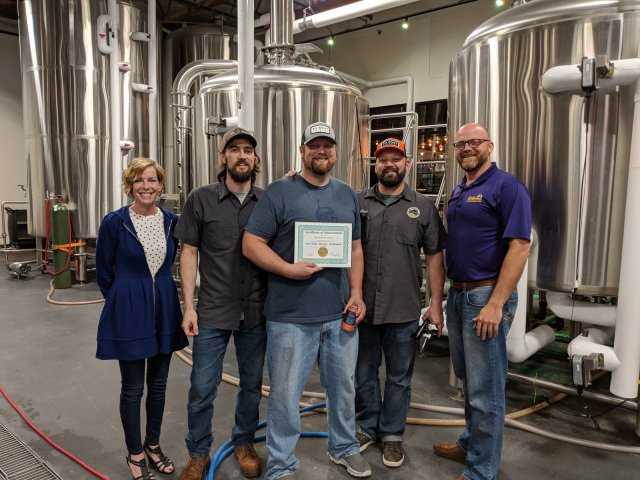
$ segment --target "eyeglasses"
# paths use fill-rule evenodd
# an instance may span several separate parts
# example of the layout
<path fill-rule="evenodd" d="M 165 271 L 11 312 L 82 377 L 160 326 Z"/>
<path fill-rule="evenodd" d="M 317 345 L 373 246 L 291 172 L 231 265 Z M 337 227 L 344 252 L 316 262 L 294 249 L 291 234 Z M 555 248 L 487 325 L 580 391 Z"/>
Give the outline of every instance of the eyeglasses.
<path fill-rule="evenodd" d="M 453 146 L 458 150 L 463 150 L 467 144 L 472 148 L 476 148 L 483 144 L 485 142 L 489 142 L 492 140 L 486 139 L 469 139 L 471 140 L 463 141 L 459 141 L 454 143 Z"/>

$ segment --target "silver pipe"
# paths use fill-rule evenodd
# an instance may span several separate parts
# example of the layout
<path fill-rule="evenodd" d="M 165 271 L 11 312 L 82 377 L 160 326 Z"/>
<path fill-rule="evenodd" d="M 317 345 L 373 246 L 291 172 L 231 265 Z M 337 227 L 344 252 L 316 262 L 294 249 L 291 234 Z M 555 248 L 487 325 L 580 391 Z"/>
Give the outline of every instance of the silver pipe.
<path fill-rule="evenodd" d="M 293 0 L 271 0 L 271 23 L 270 32 L 271 34 L 270 45 L 275 46 L 293 46 L 293 31 L 292 29 L 294 18 Z"/>
<path fill-rule="evenodd" d="M 265 48 L 269 64 L 279 66 L 293 64 L 293 56 L 295 51 L 295 47 L 293 43 L 293 24 L 295 20 L 293 4 L 293 0 L 271 0 L 271 24 L 267 34 L 266 40 L 268 44 Z"/>
<path fill-rule="evenodd" d="M 534 386 L 548 389 L 572 395 L 578 395 L 577 389 L 568 386 L 535 378 L 531 378 L 524 375 L 509 372 L 507 379 Z M 632 410 L 638 410 L 638 403 L 634 401 L 628 400 L 622 403 L 624 399 L 610 396 L 585 390 L 579 395 L 582 397 L 587 399 L 594 400 L 609 404 L 615 405 L 622 404 L 619 406 Z"/>
<path fill-rule="evenodd" d="M 203 77 L 208 77 L 237 66 L 237 61 L 225 60 L 204 59 L 192 62 L 183 67 L 177 75 L 174 81 L 171 94 L 174 117 L 174 148 L 177 172 L 177 186 L 180 208 L 183 202 L 184 190 L 184 184 L 183 169 L 189 166 L 185 164 L 189 156 L 189 139 L 191 135 L 192 121 L 191 88 L 195 82 Z"/>
<path fill-rule="evenodd" d="M 76 249 L 74 256 L 77 263 L 76 274 L 76 281 L 81 284 L 86 283 L 87 279 L 87 261 L 85 251 L 86 253 L 86 246 L 84 245 L 75 247 Z M 83 240 L 82 239 L 78 239 L 77 242 L 82 244 Z"/>
<path fill-rule="evenodd" d="M 2 223 L 1 221 L 2 227 L 2 232 L 0 236 L 2 239 L 3 245 L 3 249 L 7 249 L 7 241 L 6 243 L 7 238 L 5 218 L 5 204 L 27 204 L 27 201 L 3 201 L 1 204 L 1 209 Z"/>

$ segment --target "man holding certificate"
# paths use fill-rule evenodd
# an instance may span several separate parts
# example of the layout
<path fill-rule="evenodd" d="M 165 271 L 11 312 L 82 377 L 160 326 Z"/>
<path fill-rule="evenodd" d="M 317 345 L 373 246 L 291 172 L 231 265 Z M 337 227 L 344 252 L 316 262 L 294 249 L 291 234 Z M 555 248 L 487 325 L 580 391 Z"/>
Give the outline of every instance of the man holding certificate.
<path fill-rule="evenodd" d="M 358 308 L 357 322 L 363 319 L 366 309 L 362 296 L 363 257 L 360 235 L 360 218 L 356 194 L 348 185 L 332 177 L 330 173 L 337 160 L 335 132 L 329 124 L 319 122 L 307 126 L 303 134 L 300 150 L 303 165 L 300 174 L 273 182 L 265 191 L 245 228 L 243 252 L 251 261 L 268 272 L 268 291 L 265 309 L 268 336 L 267 361 L 271 383 L 268 412 L 267 447 L 269 455 L 266 480 L 293 479 L 299 464 L 295 456 L 295 446 L 300 433 L 299 400 L 314 363 L 318 361 L 322 382 L 327 394 L 329 432 L 328 455 L 334 463 L 345 466 L 349 474 L 356 477 L 371 476 L 371 467 L 359 452 L 359 444 L 355 437 L 354 380 L 358 341 L 358 331 L 350 332 L 341 329 L 342 316 L 351 305 Z"/>
<path fill-rule="evenodd" d="M 434 202 L 411 189 L 404 180 L 412 162 L 406 157 L 404 142 L 398 139 L 388 138 L 379 143 L 375 151 L 377 184 L 359 194 L 362 219 L 362 238 L 365 262 L 363 288 L 365 301 L 368 307 L 365 318 L 359 326 L 359 349 L 356 373 L 356 409 L 358 429 L 357 437 L 362 451 L 377 441 L 381 442 L 383 463 L 390 468 L 399 467 L 405 461 L 402 443 L 411 395 L 411 382 L 416 352 L 414 334 L 417 330 L 422 305 L 421 290 L 423 275 L 420 256 L 422 249 L 426 258 L 431 296 L 431 306 L 423 318 L 430 321 L 441 332 L 443 319 L 442 304 L 444 278 L 443 251 L 445 244 L 445 230 Z M 383 354 L 385 361 L 385 376 L 384 399 L 382 398 L 379 375 Z"/>

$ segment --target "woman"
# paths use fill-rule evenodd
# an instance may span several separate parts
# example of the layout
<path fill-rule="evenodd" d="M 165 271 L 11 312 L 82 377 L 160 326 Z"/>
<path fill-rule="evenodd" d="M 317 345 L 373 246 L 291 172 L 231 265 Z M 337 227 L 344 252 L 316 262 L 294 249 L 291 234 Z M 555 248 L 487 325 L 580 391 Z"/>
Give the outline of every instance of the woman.
<path fill-rule="evenodd" d="M 172 473 L 175 468 L 171 460 L 164 455 L 159 445 L 167 379 L 172 352 L 184 348 L 188 343 L 180 326 L 182 317 L 178 295 L 171 269 L 176 252 L 177 242 L 172 235 L 178 216 L 154 205 L 163 187 L 164 170 L 155 161 L 145 158 L 135 158 L 122 175 L 123 191 L 134 200 L 132 204 L 109 213 L 102 221 L 98 235 L 96 251 L 97 282 L 105 298 L 105 304 L 100 317 L 97 340 L 97 359 L 119 359 L 122 382 L 120 397 L 120 412 L 128 453 L 126 460 L 134 480 L 155 480 L 154 475 L 148 470 L 145 453 L 150 463 L 159 473 Z M 145 370 L 148 391 L 146 401 L 147 420 L 145 442 L 141 442 L 140 409 L 145 380 Z"/>

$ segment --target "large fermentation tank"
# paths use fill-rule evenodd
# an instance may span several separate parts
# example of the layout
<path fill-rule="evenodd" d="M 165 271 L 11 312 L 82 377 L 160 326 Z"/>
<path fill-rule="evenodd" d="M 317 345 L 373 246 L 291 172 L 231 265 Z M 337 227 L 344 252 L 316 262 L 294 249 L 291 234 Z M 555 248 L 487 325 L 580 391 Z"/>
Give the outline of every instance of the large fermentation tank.
<path fill-rule="evenodd" d="M 214 25 L 210 26 L 186 26 L 170 32 L 165 37 L 163 43 L 163 94 L 162 99 L 163 121 L 163 146 L 162 159 L 165 170 L 165 193 L 178 193 L 177 179 L 175 174 L 177 167 L 175 163 L 174 140 L 175 117 L 172 105 L 171 91 L 173 83 L 179 71 L 186 65 L 194 61 L 204 59 L 237 59 L 237 43 L 233 41 L 234 30 L 222 25 Z M 195 81 L 192 88 L 191 95 L 196 94 L 201 85 L 201 81 Z"/>
<path fill-rule="evenodd" d="M 109 187 L 119 179 L 112 179 L 110 138 L 109 73 L 107 57 L 98 52 L 96 24 L 98 16 L 107 13 L 107 0 L 66 0 L 48 1 L 20 0 L 18 7 L 19 16 L 25 143 L 29 189 L 30 234 L 41 237 L 46 235 L 44 204 L 46 194 L 59 195 L 66 199 L 72 212 L 74 234 L 79 238 L 95 238 L 100 221 L 105 214 L 122 204 L 122 195 Z M 148 99 L 147 95 L 132 93 L 131 82 L 147 83 L 148 75 L 146 45 L 130 41 L 130 34 L 135 31 L 144 31 L 146 22 L 145 2 L 128 0 L 118 4 L 120 20 L 119 38 L 120 58 L 130 63 L 132 71 L 120 73 L 123 106 L 121 120 L 122 138 L 134 141 L 136 148 L 129 153 L 129 158 L 149 154 L 148 137 Z"/>
<path fill-rule="evenodd" d="M 260 173 L 256 183 L 263 187 L 271 182 L 282 177 L 288 170 L 301 168 L 299 148 L 303 130 L 308 124 L 319 121 L 330 123 L 336 131 L 337 141 L 337 162 L 332 172 L 335 177 L 348 183 L 355 189 L 363 189 L 364 168 L 362 159 L 363 153 L 368 151 L 367 119 L 368 105 L 358 88 L 335 74 L 324 70 L 299 66 L 263 66 L 255 68 L 255 135 L 258 142 L 257 151 L 262 160 Z M 222 134 L 215 131 L 217 121 L 222 118 L 238 117 L 238 70 L 234 69 L 211 78 L 202 85 L 199 95 L 194 98 L 194 152 L 190 177 L 190 188 L 214 182 L 217 174 L 218 156 Z"/>
<path fill-rule="evenodd" d="M 537 261 L 531 261 L 529 281 L 531 285 L 542 289 L 598 295 L 616 295 L 618 288 L 622 236 L 633 107 L 633 86 L 607 92 L 597 91 L 589 97 L 567 94 L 549 95 L 541 89 L 541 79 L 546 70 L 557 65 L 580 64 L 582 57 L 605 55 L 611 60 L 637 57 L 640 43 L 640 5 L 637 1 L 615 0 L 537 0 L 505 11 L 481 25 L 469 36 L 460 52 L 452 61 L 450 74 L 449 127 L 452 135 L 464 123 L 476 121 L 487 125 L 496 146 L 492 158 L 499 166 L 518 176 L 528 187 L 532 195 L 534 240 L 537 245 Z M 449 192 L 463 173 L 454 161 L 447 170 Z"/>

